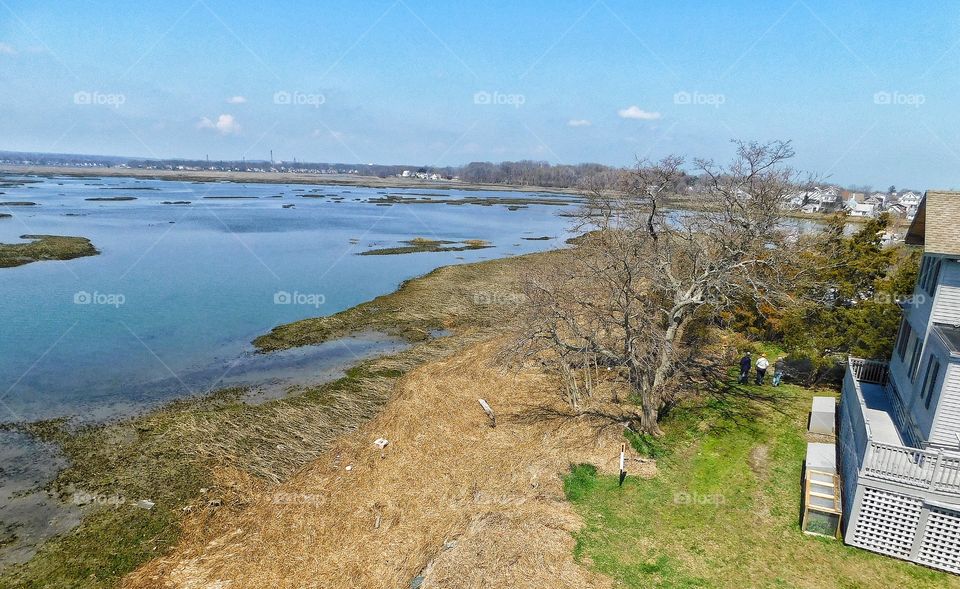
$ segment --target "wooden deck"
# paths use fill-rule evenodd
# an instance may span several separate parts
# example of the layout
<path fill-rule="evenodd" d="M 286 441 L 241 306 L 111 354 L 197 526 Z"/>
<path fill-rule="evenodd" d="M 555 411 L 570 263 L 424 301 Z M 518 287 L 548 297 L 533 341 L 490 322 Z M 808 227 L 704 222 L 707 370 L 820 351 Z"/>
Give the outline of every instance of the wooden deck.
<path fill-rule="evenodd" d="M 863 457 L 860 467 L 860 474 L 876 479 L 893 482 L 912 489 L 960 498 L 960 454 L 909 447 L 902 442 L 905 437 L 898 424 L 896 412 L 887 383 L 888 374 L 885 363 L 854 358 L 850 358 L 844 384 L 845 394 L 854 393 L 861 412 L 857 420 L 863 434 L 857 437 L 859 455 Z"/>

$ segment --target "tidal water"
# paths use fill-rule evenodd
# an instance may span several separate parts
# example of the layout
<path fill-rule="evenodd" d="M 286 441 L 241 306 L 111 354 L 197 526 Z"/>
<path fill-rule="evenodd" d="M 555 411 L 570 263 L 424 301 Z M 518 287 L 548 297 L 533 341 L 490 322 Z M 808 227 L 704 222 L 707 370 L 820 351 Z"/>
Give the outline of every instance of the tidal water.
<path fill-rule="evenodd" d="M 285 394 L 289 388 L 334 380 L 356 361 L 403 348 L 405 343 L 378 333 L 362 333 L 318 345 L 257 355 L 250 341 L 277 325 L 304 318 L 331 314 L 396 289 L 401 282 L 442 266 L 563 247 L 569 223 L 559 214 L 573 205 L 569 197 L 521 193 L 268 184 L 204 183 L 118 179 L 7 176 L 0 176 L 0 202 L 36 202 L 36 206 L 0 206 L 12 218 L 0 218 L 0 243 L 18 242 L 23 235 L 48 234 L 89 237 L 101 255 L 66 261 L 44 261 L 0 270 L 0 424 L 65 417 L 75 424 L 130 416 L 177 398 L 235 386 L 248 387 L 248 402 L 260 402 Z M 29 559 L 43 540 L 72 528 L 80 520 L 81 508 L 51 496 L 43 488 L 66 463 L 55 447 L 12 431 L 0 431 L 0 567 Z M 480 250 L 380 256 L 356 255 L 368 249 L 397 246 L 415 237 L 455 241 L 482 238 L 495 246 Z M 395 204 L 387 206 L 368 201 L 388 194 L 420 199 L 549 198 L 559 204 L 510 209 L 505 205 Z M 132 196 L 135 200 L 87 200 Z"/>
<path fill-rule="evenodd" d="M 68 261 L 43 261 L 0 271 L 0 422 L 71 416 L 95 420 L 129 413 L 181 396 L 201 393 L 223 386 L 289 380 L 309 380 L 313 374 L 397 344 L 368 337 L 302 352 L 298 361 L 279 355 L 255 355 L 249 341 L 279 324 L 336 312 L 395 289 L 403 281 L 439 267 L 563 246 L 568 222 L 557 214 L 570 206 L 534 205 L 513 211 L 502 205 L 397 204 L 382 207 L 367 201 L 388 193 L 416 198 L 538 197 L 569 203 L 568 197 L 517 193 L 267 184 L 199 183 L 127 179 L 4 177 L 0 201 L 30 201 L 37 206 L 0 206 L 14 217 L 0 220 L 0 242 L 16 242 L 24 234 L 74 235 L 89 238 L 102 254 Z M 381 256 L 357 256 L 366 249 L 395 246 L 414 237 L 449 240 L 484 239 L 495 245 L 491 249 Z M 86 199 L 130 196 L 134 201 L 92 201 Z M 545 235 L 550 240 L 525 240 Z"/>

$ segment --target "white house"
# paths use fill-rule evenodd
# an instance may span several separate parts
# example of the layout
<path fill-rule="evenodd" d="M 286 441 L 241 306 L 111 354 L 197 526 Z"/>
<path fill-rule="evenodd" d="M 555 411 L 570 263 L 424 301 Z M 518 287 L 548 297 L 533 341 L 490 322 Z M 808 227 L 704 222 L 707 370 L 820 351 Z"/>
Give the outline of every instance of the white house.
<path fill-rule="evenodd" d="M 852 196 L 845 202 L 845 206 L 850 216 L 861 217 L 867 217 L 875 215 L 877 208 L 877 204 L 867 203 L 862 200 L 862 194 L 859 201 L 856 196 Z"/>
<path fill-rule="evenodd" d="M 960 230 L 960 192 L 927 192 L 904 241 L 925 248 L 921 272 L 911 298 L 903 303 L 903 317 L 892 356 L 887 362 L 849 358 L 840 405 L 839 431 L 844 540 L 849 545 L 960 574 Z"/>
<path fill-rule="evenodd" d="M 921 200 L 921 196 L 911 191 L 907 191 L 899 195 L 898 202 L 903 205 L 907 206 L 908 208 L 912 206 L 918 206 Z"/>
<path fill-rule="evenodd" d="M 811 190 L 798 192 L 791 196 L 789 202 L 790 206 L 808 213 L 837 210 L 841 201 L 840 192 L 836 187 L 830 186 L 824 187 L 817 187 Z"/>

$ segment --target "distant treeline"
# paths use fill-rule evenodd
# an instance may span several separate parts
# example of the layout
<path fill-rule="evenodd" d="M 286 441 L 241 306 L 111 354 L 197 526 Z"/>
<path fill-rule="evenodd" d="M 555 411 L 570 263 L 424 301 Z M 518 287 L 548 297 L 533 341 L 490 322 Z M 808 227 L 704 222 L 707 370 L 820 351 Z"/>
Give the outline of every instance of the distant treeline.
<path fill-rule="evenodd" d="M 552 165 L 547 162 L 524 160 L 523 161 L 494 163 L 488 162 L 474 162 L 455 169 L 456 173 L 463 181 L 472 183 L 511 184 L 551 187 L 576 187 L 581 179 L 616 170 L 603 164 L 587 163 L 568 165 Z"/>
<path fill-rule="evenodd" d="M 576 187 L 582 179 L 600 174 L 614 174 L 618 169 L 595 163 L 584 163 L 568 165 L 552 165 L 548 162 L 530 160 L 499 162 L 474 162 L 461 166 L 426 166 L 284 161 L 252 160 L 239 161 L 194 159 L 140 159 L 115 156 L 100 156 L 0 151 L 0 163 L 33 165 L 114 167 L 123 165 L 137 169 L 183 169 L 231 171 L 265 171 L 315 173 L 339 173 L 382 177 L 399 176 L 408 171 L 409 175 L 424 174 L 436 174 L 446 179 L 455 178 L 472 183 L 507 184 L 567 188 Z"/>

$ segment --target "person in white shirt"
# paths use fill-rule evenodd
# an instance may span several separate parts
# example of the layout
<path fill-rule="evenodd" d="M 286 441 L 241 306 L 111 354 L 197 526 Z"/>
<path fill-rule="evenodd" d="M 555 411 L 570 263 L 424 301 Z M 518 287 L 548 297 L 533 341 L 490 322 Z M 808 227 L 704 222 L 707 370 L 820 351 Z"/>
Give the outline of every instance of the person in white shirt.
<path fill-rule="evenodd" d="M 766 371 L 770 364 L 765 354 L 761 354 L 756 363 L 756 376 L 755 385 L 761 385 L 764 383 L 764 379 Z"/>

